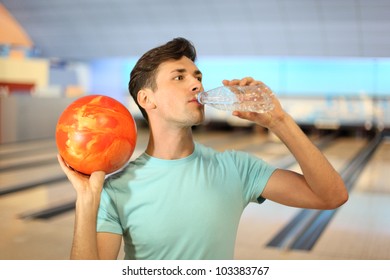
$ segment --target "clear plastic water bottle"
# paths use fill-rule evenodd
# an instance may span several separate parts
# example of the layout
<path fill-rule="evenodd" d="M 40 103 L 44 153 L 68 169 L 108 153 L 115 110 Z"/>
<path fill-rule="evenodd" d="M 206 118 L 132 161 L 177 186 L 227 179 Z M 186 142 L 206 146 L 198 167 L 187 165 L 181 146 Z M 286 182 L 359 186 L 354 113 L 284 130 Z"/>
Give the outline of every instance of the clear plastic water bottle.
<path fill-rule="evenodd" d="M 273 110 L 274 106 L 271 97 L 273 93 L 266 85 L 251 85 L 249 86 L 223 86 L 207 91 L 199 93 L 197 97 L 199 103 L 211 106 L 217 109 L 228 111 L 242 111 L 262 113 Z"/>

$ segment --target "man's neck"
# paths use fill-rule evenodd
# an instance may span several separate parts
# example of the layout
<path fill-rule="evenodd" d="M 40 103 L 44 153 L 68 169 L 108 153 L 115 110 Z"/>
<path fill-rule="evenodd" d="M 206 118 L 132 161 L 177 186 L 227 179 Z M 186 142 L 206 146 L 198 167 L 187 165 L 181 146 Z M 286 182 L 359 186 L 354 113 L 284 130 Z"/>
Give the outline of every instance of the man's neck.
<path fill-rule="evenodd" d="M 145 152 L 149 155 L 157 158 L 170 160 L 183 158 L 188 156 L 192 154 L 194 150 L 194 145 L 192 133 L 192 128 L 184 128 L 172 130 L 166 129 L 156 129 L 150 128 L 150 135 L 148 145 Z"/>

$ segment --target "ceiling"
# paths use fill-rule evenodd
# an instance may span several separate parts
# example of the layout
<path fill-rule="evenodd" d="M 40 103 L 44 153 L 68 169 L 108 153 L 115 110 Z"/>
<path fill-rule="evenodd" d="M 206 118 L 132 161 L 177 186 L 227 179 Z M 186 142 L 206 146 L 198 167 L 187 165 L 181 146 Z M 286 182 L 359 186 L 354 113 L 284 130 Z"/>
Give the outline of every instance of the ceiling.
<path fill-rule="evenodd" d="M 196 0 L 190 1 L 164 0 L 1 0 L 0 1 L 17 20 L 29 35 L 42 56 L 76 60 L 86 60 L 104 57 L 118 57 L 139 56 L 147 50 L 163 43 L 175 37 L 186 37 L 196 45 L 199 55 L 209 56 L 222 55 L 235 56 L 239 55 L 274 56 L 333 57 L 390 57 L 390 0 L 224 0 Z"/>

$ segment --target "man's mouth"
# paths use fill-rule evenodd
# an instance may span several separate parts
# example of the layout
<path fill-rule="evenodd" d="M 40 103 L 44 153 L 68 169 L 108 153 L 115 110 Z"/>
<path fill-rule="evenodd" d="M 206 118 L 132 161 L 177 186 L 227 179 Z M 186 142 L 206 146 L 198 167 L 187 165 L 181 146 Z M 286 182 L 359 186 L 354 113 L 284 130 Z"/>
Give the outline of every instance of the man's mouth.
<path fill-rule="evenodd" d="M 191 103 L 194 102 L 199 103 L 197 98 L 196 97 L 196 96 L 188 101 Z"/>
<path fill-rule="evenodd" d="M 188 101 L 191 102 L 195 102 L 199 104 L 200 104 L 198 100 L 198 94 L 195 94 L 193 98 Z"/>

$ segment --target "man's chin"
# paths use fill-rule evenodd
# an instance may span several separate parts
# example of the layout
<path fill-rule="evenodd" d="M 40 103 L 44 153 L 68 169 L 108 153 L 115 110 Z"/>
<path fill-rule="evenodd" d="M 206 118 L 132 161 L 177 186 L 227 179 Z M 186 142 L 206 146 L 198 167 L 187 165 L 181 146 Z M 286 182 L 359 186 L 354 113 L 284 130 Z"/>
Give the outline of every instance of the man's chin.
<path fill-rule="evenodd" d="M 203 124 L 205 120 L 205 118 L 204 114 L 202 114 L 202 118 L 201 116 L 196 122 L 195 120 L 194 126 L 197 126 Z"/>

